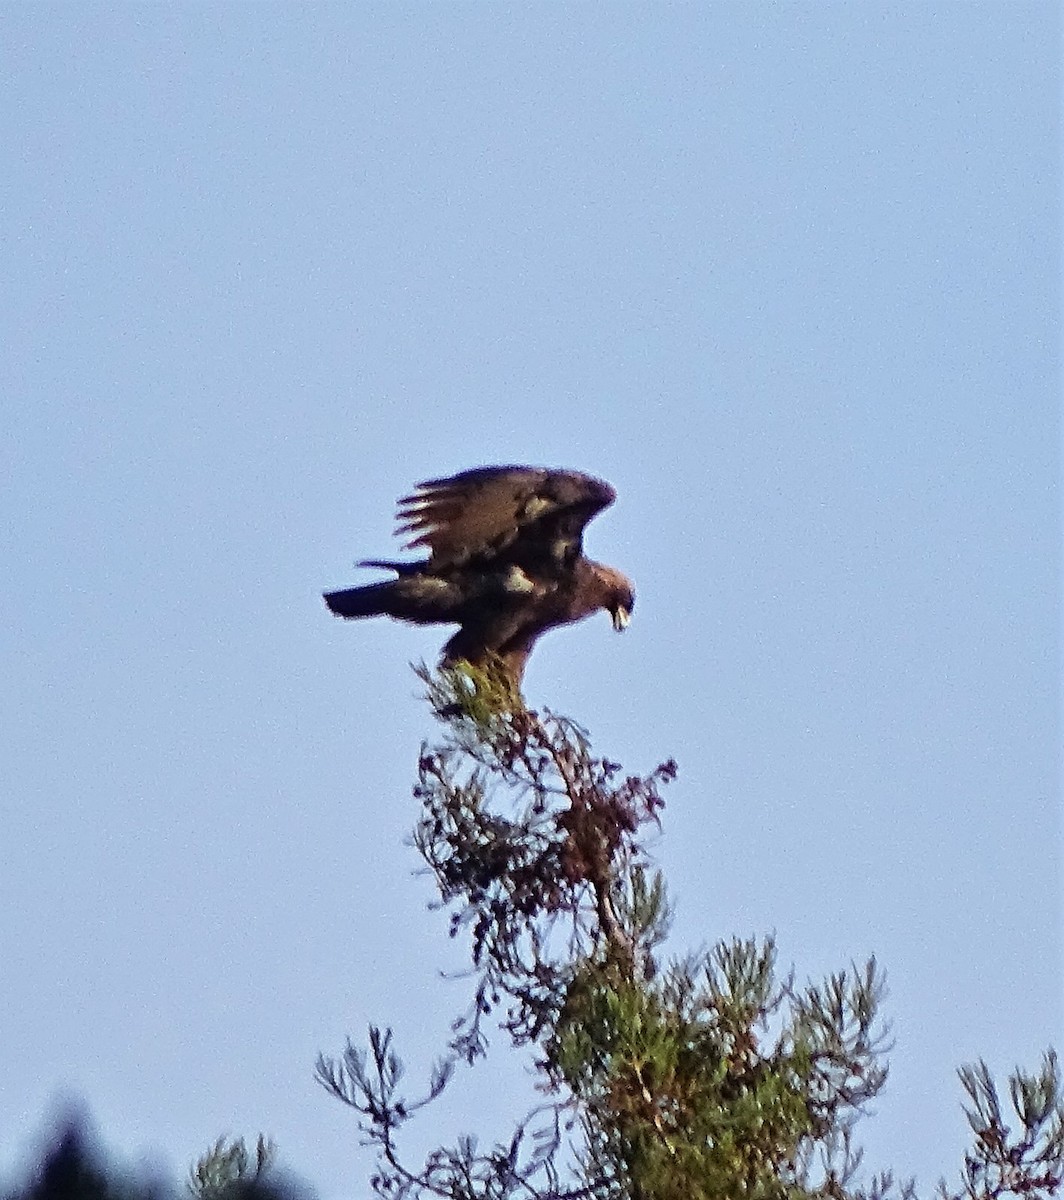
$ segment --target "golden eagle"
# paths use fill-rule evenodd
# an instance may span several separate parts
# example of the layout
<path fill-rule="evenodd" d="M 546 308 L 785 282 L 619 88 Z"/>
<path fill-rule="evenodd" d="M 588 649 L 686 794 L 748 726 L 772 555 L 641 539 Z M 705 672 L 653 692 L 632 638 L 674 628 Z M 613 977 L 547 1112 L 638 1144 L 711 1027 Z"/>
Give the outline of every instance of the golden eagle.
<path fill-rule="evenodd" d="M 589 520 L 613 502 L 617 494 L 608 483 L 578 472 L 518 466 L 476 468 L 418 484 L 414 493 L 399 500 L 397 534 L 412 535 L 405 548 L 427 547 L 429 558 L 415 562 L 367 560 L 357 564 L 393 570 L 397 578 L 324 594 L 330 611 L 346 619 L 383 615 L 418 624 L 458 624 L 461 628 L 444 646 L 444 664 L 465 660 L 481 667 L 499 663 L 518 687 L 533 644 L 546 630 L 581 620 L 602 608 L 610 613 L 616 631 L 626 628 L 634 603 L 633 585 L 621 572 L 588 559 L 582 549 L 582 534 Z"/>

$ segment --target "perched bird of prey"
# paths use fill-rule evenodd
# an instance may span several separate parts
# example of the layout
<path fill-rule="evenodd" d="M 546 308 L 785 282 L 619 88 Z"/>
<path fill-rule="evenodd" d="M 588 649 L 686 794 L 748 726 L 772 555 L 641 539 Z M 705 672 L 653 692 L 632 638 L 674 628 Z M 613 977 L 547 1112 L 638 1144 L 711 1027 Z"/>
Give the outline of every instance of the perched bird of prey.
<path fill-rule="evenodd" d="M 397 578 L 324 594 L 330 611 L 346 619 L 383 615 L 418 624 L 458 624 L 460 629 L 444 646 L 443 664 L 465 660 L 477 666 L 500 665 L 518 687 L 533 643 L 548 629 L 580 621 L 600 609 L 607 610 L 617 631 L 626 627 L 634 604 L 633 586 L 621 572 L 585 557 L 581 541 L 586 523 L 615 500 L 616 493 L 609 484 L 579 472 L 517 466 L 480 467 L 418 484 L 414 493 L 398 501 L 398 534 L 410 536 L 405 548 L 425 547 L 430 557 L 416 562 L 368 560 L 358 564 L 392 570 Z"/>

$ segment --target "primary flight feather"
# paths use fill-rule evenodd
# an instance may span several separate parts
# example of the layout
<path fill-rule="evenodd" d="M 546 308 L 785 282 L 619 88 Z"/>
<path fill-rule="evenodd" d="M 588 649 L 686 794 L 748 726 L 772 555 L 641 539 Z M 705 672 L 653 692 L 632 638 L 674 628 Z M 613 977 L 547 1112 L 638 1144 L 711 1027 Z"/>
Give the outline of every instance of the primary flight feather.
<path fill-rule="evenodd" d="M 444 664 L 465 660 L 479 666 L 500 663 L 518 686 L 535 640 L 551 628 L 579 621 L 600 609 L 608 611 L 617 630 L 626 627 L 635 601 L 631 583 L 621 572 L 585 557 L 581 537 L 588 522 L 616 499 L 610 484 L 579 472 L 519 466 L 477 467 L 450 477 L 425 481 L 398 503 L 398 533 L 407 536 L 406 548 L 426 548 L 429 558 L 414 562 L 370 560 L 360 564 L 394 570 L 394 579 L 324 594 L 330 611 L 346 619 L 383 615 L 418 624 L 459 624 L 459 631 L 444 645 Z"/>

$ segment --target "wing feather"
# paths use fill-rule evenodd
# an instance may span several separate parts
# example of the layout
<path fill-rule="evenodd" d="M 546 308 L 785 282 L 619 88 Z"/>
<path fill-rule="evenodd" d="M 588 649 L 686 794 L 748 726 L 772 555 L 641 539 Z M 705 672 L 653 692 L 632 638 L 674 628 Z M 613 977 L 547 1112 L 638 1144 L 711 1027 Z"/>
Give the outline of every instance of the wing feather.
<path fill-rule="evenodd" d="M 616 493 L 609 484 L 579 472 L 518 466 L 482 467 L 418 484 L 415 492 L 399 500 L 397 534 L 411 535 L 407 548 L 427 547 L 434 567 L 480 559 L 489 561 L 507 554 L 516 559 L 579 553 L 583 529 L 593 516 L 613 502 Z"/>

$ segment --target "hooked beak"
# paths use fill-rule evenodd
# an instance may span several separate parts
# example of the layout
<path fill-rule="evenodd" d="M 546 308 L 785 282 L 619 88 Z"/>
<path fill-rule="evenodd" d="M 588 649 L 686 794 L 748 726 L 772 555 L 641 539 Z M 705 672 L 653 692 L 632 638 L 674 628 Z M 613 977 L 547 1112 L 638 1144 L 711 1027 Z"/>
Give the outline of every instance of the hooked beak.
<path fill-rule="evenodd" d="M 611 612 L 612 621 L 615 631 L 620 632 L 624 630 L 629 624 L 631 614 L 629 609 L 619 606 Z"/>

